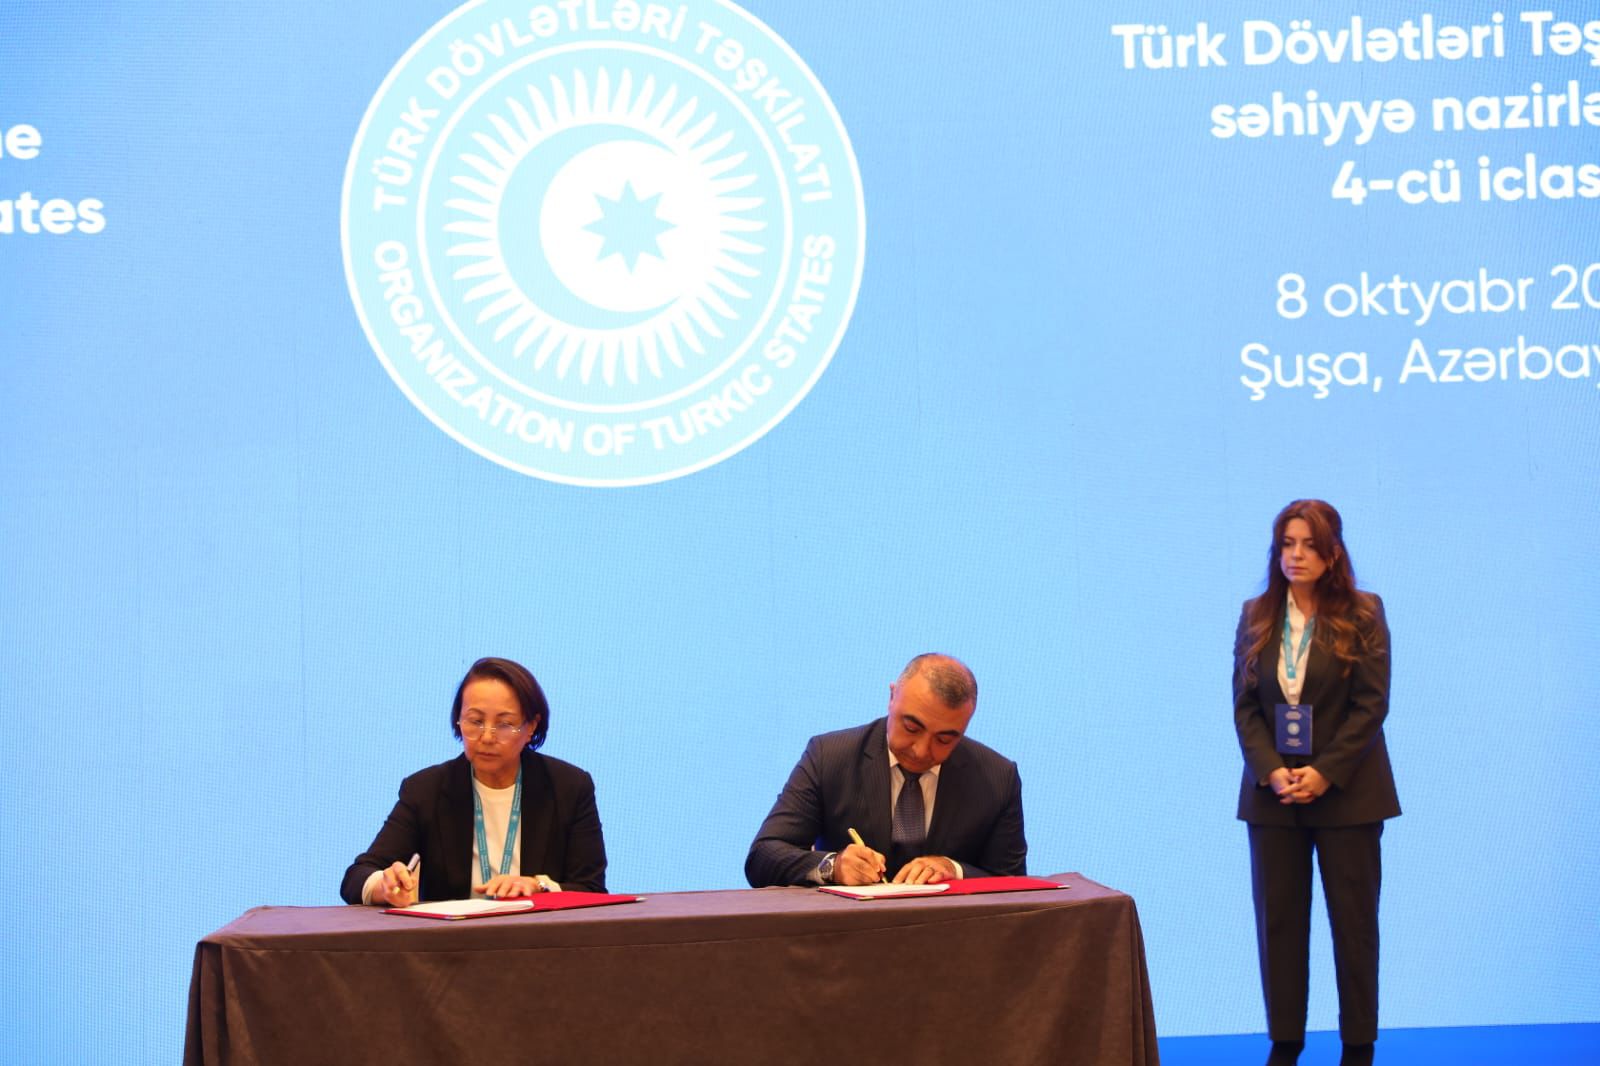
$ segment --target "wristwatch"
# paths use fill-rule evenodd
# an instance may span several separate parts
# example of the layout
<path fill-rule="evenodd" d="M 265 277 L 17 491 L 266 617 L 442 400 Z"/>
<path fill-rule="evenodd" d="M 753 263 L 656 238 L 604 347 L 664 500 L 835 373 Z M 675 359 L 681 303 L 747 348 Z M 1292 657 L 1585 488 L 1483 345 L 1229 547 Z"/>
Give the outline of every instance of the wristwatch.
<path fill-rule="evenodd" d="M 816 873 L 824 884 L 832 883 L 838 852 L 829 852 L 824 857 L 821 862 L 816 868 Z"/>

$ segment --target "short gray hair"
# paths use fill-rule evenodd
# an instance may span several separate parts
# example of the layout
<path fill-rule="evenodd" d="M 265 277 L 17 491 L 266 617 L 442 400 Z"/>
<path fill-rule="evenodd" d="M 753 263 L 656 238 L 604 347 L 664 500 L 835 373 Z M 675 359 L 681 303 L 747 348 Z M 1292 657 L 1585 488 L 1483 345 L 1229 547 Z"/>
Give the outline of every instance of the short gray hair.
<path fill-rule="evenodd" d="M 931 689 L 947 707 L 954 708 L 977 703 L 978 686 L 972 671 L 958 659 L 942 653 L 923 653 L 910 660 L 902 671 L 898 679 L 901 684 L 920 674 L 926 679 Z"/>

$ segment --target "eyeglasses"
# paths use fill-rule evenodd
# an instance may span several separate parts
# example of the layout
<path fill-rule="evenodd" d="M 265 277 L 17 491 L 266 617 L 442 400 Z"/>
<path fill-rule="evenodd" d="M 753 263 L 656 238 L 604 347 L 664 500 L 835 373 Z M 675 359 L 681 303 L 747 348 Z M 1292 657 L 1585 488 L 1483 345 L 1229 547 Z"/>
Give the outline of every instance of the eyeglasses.
<path fill-rule="evenodd" d="M 480 738 L 487 732 L 492 731 L 500 741 L 510 741 L 522 732 L 526 728 L 527 722 L 493 724 L 480 720 L 460 719 L 458 724 L 464 737 L 475 740 Z"/>

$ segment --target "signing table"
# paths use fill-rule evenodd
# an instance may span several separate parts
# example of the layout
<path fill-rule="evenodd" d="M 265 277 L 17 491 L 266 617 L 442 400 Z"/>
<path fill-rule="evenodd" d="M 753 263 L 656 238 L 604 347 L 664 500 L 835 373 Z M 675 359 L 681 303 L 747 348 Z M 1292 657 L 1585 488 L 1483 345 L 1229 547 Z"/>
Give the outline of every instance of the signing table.
<path fill-rule="evenodd" d="M 804 888 L 658 894 L 634 904 L 448 922 L 396 917 L 365 907 L 255 908 L 198 943 L 189 997 L 185 1064 L 376 1063 L 815 1063 L 859 1062 L 1156 1064 L 1157 1046 L 1141 932 L 1133 899 L 1073 873 L 1051 877 L 1069 887 L 1041 891 L 854 902 Z"/>

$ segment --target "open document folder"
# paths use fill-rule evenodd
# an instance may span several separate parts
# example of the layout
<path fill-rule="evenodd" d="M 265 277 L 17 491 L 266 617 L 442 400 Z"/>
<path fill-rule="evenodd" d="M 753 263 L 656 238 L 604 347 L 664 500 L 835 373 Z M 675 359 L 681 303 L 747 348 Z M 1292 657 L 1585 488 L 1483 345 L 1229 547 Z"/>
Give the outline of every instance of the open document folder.
<path fill-rule="evenodd" d="M 865 900 L 946 894 L 953 896 L 1070 888 L 1068 884 L 1045 878 L 1021 876 L 999 876 L 995 877 L 970 878 L 947 882 L 920 885 L 883 883 L 860 886 L 824 886 L 819 890 L 854 900 Z"/>
<path fill-rule="evenodd" d="M 407 907 L 386 909 L 383 913 L 409 916 L 456 920 L 530 911 L 535 908 L 532 899 L 501 900 L 482 898 L 436 901 L 415 904 Z"/>
<path fill-rule="evenodd" d="M 919 896 L 932 895 L 948 891 L 949 887 L 947 883 L 916 884 L 904 883 L 877 883 L 857 886 L 843 886 L 835 885 L 821 886 L 820 891 L 856 900 L 868 900 L 909 896 Z"/>

